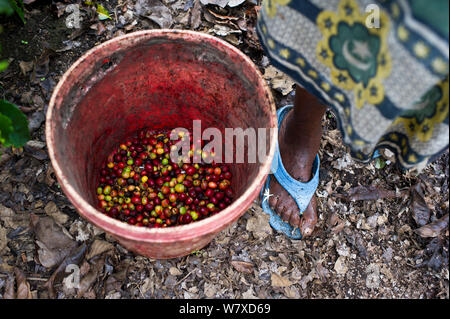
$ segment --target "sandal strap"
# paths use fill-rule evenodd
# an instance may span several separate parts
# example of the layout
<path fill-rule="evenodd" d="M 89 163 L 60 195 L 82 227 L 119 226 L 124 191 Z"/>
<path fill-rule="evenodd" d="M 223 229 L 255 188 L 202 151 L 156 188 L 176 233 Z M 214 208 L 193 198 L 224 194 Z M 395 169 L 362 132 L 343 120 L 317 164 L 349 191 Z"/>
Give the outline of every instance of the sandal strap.
<path fill-rule="evenodd" d="M 271 169 L 274 176 L 283 188 L 287 190 L 290 195 L 295 201 L 299 209 L 300 216 L 308 206 L 311 199 L 314 194 L 319 182 L 319 171 L 320 161 L 318 155 L 316 157 L 312 167 L 313 175 L 310 181 L 304 183 L 296 180 L 290 176 L 284 167 L 282 162 L 278 144 L 278 141 L 276 144 L 275 154 Z M 270 215 L 269 223 L 276 231 L 281 232 L 291 239 L 298 240 L 302 238 L 302 235 L 299 228 L 291 226 L 290 224 L 282 220 L 282 218 L 272 210 L 269 204 L 270 190 L 270 180 L 271 176 L 269 174 L 260 194 L 261 202 L 261 206 L 264 212 Z M 278 127 L 280 128 L 282 122 L 286 115 L 294 106 L 290 105 L 282 108 L 277 111 L 278 121 Z"/>
<path fill-rule="evenodd" d="M 274 158 L 271 169 L 272 173 L 280 184 L 290 195 L 296 202 L 301 214 L 308 206 L 319 184 L 319 172 L 320 162 L 319 157 L 317 154 L 312 167 L 313 177 L 307 182 L 301 182 L 295 179 L 288 173 L 283 164 L 280 153 L 279 147 L 277 142 Z M 280 127 L 283 120 L 289 111 L 291 111 L 293 107 L 291 104 L 282 108 L 277 111 L 278 119 L 278 126 Z"/>

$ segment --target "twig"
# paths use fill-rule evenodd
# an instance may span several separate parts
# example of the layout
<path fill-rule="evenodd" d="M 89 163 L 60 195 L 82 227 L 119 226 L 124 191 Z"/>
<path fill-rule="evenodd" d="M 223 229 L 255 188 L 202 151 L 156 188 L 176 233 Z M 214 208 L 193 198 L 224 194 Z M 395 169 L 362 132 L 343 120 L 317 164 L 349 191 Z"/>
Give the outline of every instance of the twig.
<path fill-rule="evenodd" d="M 184 277 L 175 284 L 175 286 L 179 284 L 183 281 L 189 276 L 190 276 L 195 269 L 191 271 Z"/>
<path fill-rule="evenodd" d="M 115 20 L 116 24 L 118 22 L 117 15 L 117 8 L 124 6 L 124 4 L 121 4 L 117 5 L 114 9 Z"/>
<path fill-rule="evenodd" d="M 34 277 L 29 277 L 27 278 L 26 279 L 26 280 L 35 281 L 48 281 L 48 278 Z M 1 277 L 5 278 L 9 276 L 9 275 L 4 274 L 0 273 L 0 277 Z"/>
<path fill-rule="evenodd" d="M 36 281 L 48 281 L 48 278 L 34 277 L 28 277 L 27 280 Z"/>

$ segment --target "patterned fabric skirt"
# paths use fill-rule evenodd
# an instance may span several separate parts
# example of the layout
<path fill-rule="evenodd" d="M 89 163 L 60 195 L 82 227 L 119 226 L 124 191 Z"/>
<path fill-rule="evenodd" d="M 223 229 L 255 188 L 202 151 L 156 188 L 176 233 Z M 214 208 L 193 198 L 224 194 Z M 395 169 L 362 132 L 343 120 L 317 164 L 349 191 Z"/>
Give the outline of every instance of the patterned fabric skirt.
<path fill-rule="evenodd" d="M 335 112 L 345 143 L 350 146 L 354 158 L 364 161 L 371 160 L 374 150 L 387 147 L 396 154 L 397 161 L 403 168 L 422 167 L 448 149 L 449 141 L 449 0 L 367 0 L 264 0 L 260 13 L 257 28 L 263 46 L 273 65 L 288 75 L 297 83 L 316 96 Z"/>

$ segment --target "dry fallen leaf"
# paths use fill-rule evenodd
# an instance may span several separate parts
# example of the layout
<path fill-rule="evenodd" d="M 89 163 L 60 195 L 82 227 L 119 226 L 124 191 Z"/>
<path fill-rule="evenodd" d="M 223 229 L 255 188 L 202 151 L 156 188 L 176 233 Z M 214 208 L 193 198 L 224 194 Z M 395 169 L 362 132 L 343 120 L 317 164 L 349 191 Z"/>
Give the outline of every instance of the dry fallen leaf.
<path fill-rule="evenodd" d="M 82 277 L 86 275 L 90 270 L 91 267 L 90 266 L 89 262 L 86 260 L 85 260 L 81 263 L 80 268 L 80 276 Z"/>
<path fill-rule="evenodd" d="M 205 283 L 204 288 L 204 292 L 207 298 L 213 298 L 217 293 L 217 286 L 213 284 L 207 283 Z"/>
<path fill-rule="evenodd" d="M 284 289 L 284 293 L 287 298 L 294 299 L 298 299 L 299 297 L 298 293 L 295 288 L 294 286 L 292 287 L 285 287 Z"/>
<path fill-rule="evenodd" d="M 5 250 L 6 252 L 7 248 L 8 241 L 7 234 L 7 230 L 0 225 L 0 255 L 2 255 Z"/>
<path fill-rule="evenodd" d="M 39 247 L 38 256 L 40 263 L 45 267 L 50 268 L 61 263 L 64 259 L 77 244 L 65 234 L 61 226 L 56 223 L 52 217 L 46 217 L 40 218 L 32 213 L 31 217 L 33 229 L 36 236 L 36 243 Z"/>
<path fill-rule="evenodd" d="M 431 212 L 425 201 L 421 186 L 422 185 L 418 184 L 410 188 L 412 189 L 410 190 L 411 194 L 411 205 L 413 217 L 418 226 L 423 226 L 427 224 L 429 220 Z"/>
<path fill-rule="evenodd" d="M 65 12 L 65 10 L 67 5 L 60 2 L 57 2 L 55 5 L 56 9 L 56 13 L 58 18 L 62 16 Z"/>
<path fill-rule="evenodd" d="M 201 19 L 202 7 L 199 0 L 195 0 L 194 6 L 190 12 L 190 24 L 192 29 L 196 29 L 199 27 L 201 23 Z"/>
<path fill-rule="evenodd" d="M 103 253 L 114 249 L 114 245 L 106 241 L 96 239 L 92 244 L 89 251 L 86 256 L 86 259 L 89 260 L 95 256 L 103 254 Z"/>
<path fill-rule="evenodd" d="M 66 267 L 71 264 L 75 265 L 79 265 L 83 259 L 85 255 L 88 246 L 84 243 L 78 247 L 74 248 L 61 264 L 60 264 L 46 283 L 46 287 L 47 287 L 50 298 L 55 298 L 56 296 L 54 289 L 54 282 L 61 280 L 65 273 Z"/>
<path fill-rule="evenodd" d="M 14 278 L 11 274 L 7 279 L 3 296 L 3 299 L 16 299 L 16 293 L 14 287 Z"/>
<path fill-rule="evenodd" d="M 154 285 L 154 281 L 152 281 L 148 276 L 144 281 L 140 289 L 140 293 L 141 291 L 142 295 L 144 295 L 150 290 L 152 290 Z M 108 279 L 109 281 L 110 277 L 112 280 L 115 280 L 114 277 L 110 276 Z"/>
<path fill-rule="evenodd" d="M 156 23 L 162 28 L 169 28 L 173 23 L 173 18 L 170 9 L 163 4 L 160 0 L 138 0 L 135 5 L 135 10 L 136 14 L 146 18 Z"/>
<path fill-rule="evenodd" d="M 16 212 L 12 209 L 7 207 L 0 204 L 0 219 L 3 223 L 5 227 L 9 228 L 16 229 L 19 227 L 26 227 L 29 225 L 30 219 L 30 215 L 28 212 L 22 213 L 24 212 Z"/>
<path fill-rule="evenodd" d="M 99 35 L 103 34 L 106 30 L 106 29 L 103 23 L 101 22 L 99 22 L 90 26 L 90 29 L 95 30 L 97 35 Z"/>
<path fill-rule="evenodd" d="M 40 83 L 41 79 L 46 77 L 49 71 L 49 67 L 50 57 L 54 55 L 56 53 L 53 49 L 49 48 L 44 48 L 44 49 L 41 55 L 35 60 L 33 71 L 31 75 L 31 82 L 36 83 Z"/>
<path fill-rule="evenodd" d="M 342 256 L 340 256 L 336 261 L 334 267 L 334 271 L 335 269 L 336 273 L 344 275 L 348 270 L 348 268 L 345 261 L 346 261 L 346 258 Z"/>
<path fill-rule="evenodd" d="M 271 278 L 271 285 L 274 287 L 288 287 L 293 284 L 292 283 L 288 278 L 281 276 L 275 273 L 272 273 Z"/>
<path fill-rule="evenodd" d="M 252 208 L 255 212 L 255 216 L 248 219 L 246 226 L 246 230 L 252 232 L 254 237 L 261 240 L 269 236 L 273 233 L 272 229 L 269 223 L 270 216 L 262 211 L 262 207 L 253 204 Z"/>
<path fill-rule="evenodd" d="M 395 198 L 403 196 L 408 193 L 405 191 L 397 192 L 392 190 L 388 190 L 382 189 L 376 186 L 366 186 L 360 185 L 355 187 L 348 190 L 347 194 L 343 195 L 339 194 L 333 194 L 334 196 L 352 201 L 367 200 L 376 200 L 386 198 Z"/>
<path fill-rule="evenodd" d="M 14 270 L 16 278 L 17 289 L 17 293 L 16 295 L 17 299 L 33 299 L 32 296 L 30 289 L 30 284 L 28 283 L 24 274 L 19 268 L 15 267 Z"/>
<path fill-rule="evenodd" d="M 208 8 L 207 11 L 216 18 L 217 18 L 221 20 L 230 20 L 235 21 L 233 20 L 237 20 L 241 19 L 239 17 L 229 16 L 225 16 L 215 12 L 212 10 Z M 244 19 L 240 20 L 243 21 L 240 23 L 245 23 L 245 21 Z"/>
<path fill-rule="evenodd" d="M 222 36 L 223 37 L 228 36 L 235 33 L 242 33 L 242 31 L 231 28 L 225 25 L 223 25 L 215 24 L 213 28 L 208 31 L 218 36 Z"/>
<path fill-rule="evenodd" d="M 448 213 L 441 218 L 419 228 L 415 230 L 416 233 L 422 237 L 437 237 L 444 229 L 448 229 L 449 219 L 449 215 Z"/>
<path fill-rule="evenodd" d="M 224 8 L 225 6 L 234 7 L 238 6 L 243 3 L 244 3 L 245 0 L 200 0 L 200 2 L 204 5 L 211 4 L 221 6 L 219 7 Z"/>
<path fill-rule="evenodd" d="M 349 227 L 345 227 L 343 231 L 345 237 L 348 243 L 352 246 L 357 249 L 360 256 L 366 259 L 368 258 L 368 254 L 365 245 L 364 241 L 359 233 L 357 232 L 352 231 Z"/>
<path fill-rule="evenodd" d="M 326 268 L 322 265 L 322 261 L 318 261 L 316 264 L 316 271 L 319 276 L 320 279 L 322 283 L 325 283 L 327 280 L 329 273 L 328 269 Z"/>
<path fill-rule="evenodd" d="M 345 222 L 341 219 L 339 217 L 335 212 L 333 212 L 328 220 L 328 225 L 331 229 L 332 232 L 337 234 L 338 233 L 343 230 L 343 229 L 345 226 Z"/>
<path fill-rule="evenodd" d="M 171 267 L 169 270 L 169 273 L 173 276 L 177 276 L 182 275 L 183 272 L 179 270 L 179 269 L 175 267 Z"/>
<path fill-rule="evenodd" d="M 259 299 L 254 295 L 253 286 L 251 286 L 247 291 L 242 294 L 242 298 L 245 299 Z"/>
<path fill-rule="evenodd" d="M 55 176 L 54 170 L 51 164 L 49 164 L 47 170 L 46 169 L 45 181 L 48 186 L 52 186 L 55 182 L 56 177 Z"/>
<path fill-rule="evenodd" d="M 248 262 L 240 261 L 231 261 L 232 266 L 238 271 L 250 274 L 254 272 L 253 271 L 254 267 L 252 263 Z"/>
<path fill-rule="evenodd" d="M 92 264 L 91 265 L 89 273 L 81 279 L 80 283 L 80 287 L 77 292 L 77 297 L 79 298 L 83 296 L 90 288 L 95 282 L 98 278 L 104 266 L 105 262 L 104 256 Z"/>
<path fill-rule="evenodd" d="M 34 62 L 30 61 L 31 62 L 23 61 L 19 61 L 19 66 L 21 71 L 23 75 L 26 75 L 27 73 L 32 71 L 34 66 Z"/>
<path fill-rule="evenodd" d="M 270 82 L 273 88 L 274 89 L 280 91 L 283 95 L 287 95 L 288 94 L 293 90 L 295 83 L 292 79 L 272 66 L 270 65 L 265 69 L 263 77 Z"/>
<path fill-rule="evenodd" d="M 69 218 L 66 214 L 62 213 L 54 202 L 50 201 L 51 202 L 48 202 L 44 209 L 45 213 L 54 219 L 57 223 L 62 224 L 66 223 L 67 222 Z"/>

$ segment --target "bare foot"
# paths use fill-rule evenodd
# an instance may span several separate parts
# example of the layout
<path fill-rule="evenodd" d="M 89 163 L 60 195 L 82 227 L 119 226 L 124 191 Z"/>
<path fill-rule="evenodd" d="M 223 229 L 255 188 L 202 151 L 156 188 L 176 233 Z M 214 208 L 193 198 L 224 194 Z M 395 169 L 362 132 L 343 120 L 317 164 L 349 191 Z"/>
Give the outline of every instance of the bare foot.
<path fill-rule="evenodd" d="M 296 119 L 293 111 L 290 111 L 286 116 L 281 125 L 279 132 L 279 147 L 283 164 L 289 174 L 294 178 L 302 182 L 306 182 L 310 180 L 312 176 L 312 166 L 320 144 L 321 128 L 320 124 L 316 127 L 308 123 L 302 123 L 303 119 Z M 295 201 L 285 189 L 277 182 L 275 178 L 272 178 L 270 184 L 270 192 L 275 196 L 269 197 L 269 205 L 284 221 L 288 222 L 295 227 L 299 227 L 303 237 L 311 235 L 317 222 L 317 204 L 316 197 L 313 196 L 307 208 L 300 218 L 299 209 Z"/>

